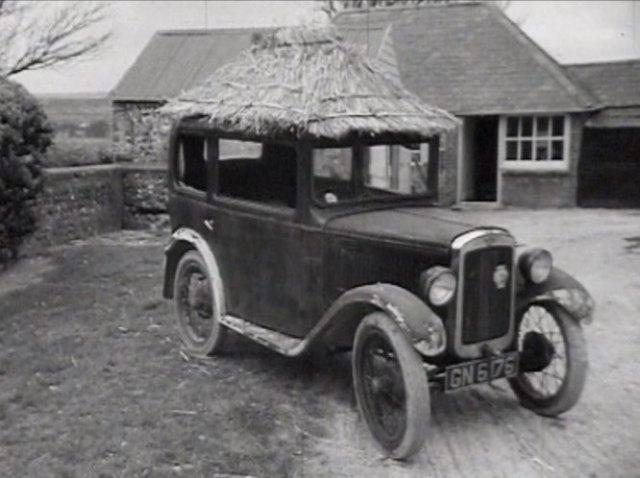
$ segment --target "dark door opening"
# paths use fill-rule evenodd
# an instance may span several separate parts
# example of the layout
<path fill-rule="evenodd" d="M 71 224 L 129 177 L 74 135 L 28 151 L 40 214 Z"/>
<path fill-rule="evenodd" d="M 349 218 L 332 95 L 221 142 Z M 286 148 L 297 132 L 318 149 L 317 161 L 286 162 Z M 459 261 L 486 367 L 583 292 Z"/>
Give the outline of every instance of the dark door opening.
<path fill-rule="evenodd" d="M 474 118 L 473 139 L 473 157 L 469 158 L 474 164 L 473 172 L 474 171 L 472 183 L 474 195 L 468 200 L 493 202 L 497 201 L 497 175 L 498 153 L 498 126 L 499 118 L 496 116 L 483 116 Z"/>
<path fill-rule="evenodd" d="M 640 207 L 640 139 L 637 128 L 584 128 L 582 148 L 578 169 L 578 187 L 577 192 L 578 204 L 583 207 Z"/>

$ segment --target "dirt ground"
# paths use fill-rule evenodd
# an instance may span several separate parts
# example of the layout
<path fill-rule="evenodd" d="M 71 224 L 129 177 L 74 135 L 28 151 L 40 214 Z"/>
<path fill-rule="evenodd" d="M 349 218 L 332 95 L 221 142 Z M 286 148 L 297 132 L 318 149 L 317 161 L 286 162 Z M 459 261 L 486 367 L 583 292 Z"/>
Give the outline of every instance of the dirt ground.
<path fill-rule="evenodd" d="M 234 336 L 222 357 L 196 361 L 182 353 L 169 303 L 161 299 L 162 249 L 166 236 L 124 232 L 50 250 L 42 257 L 26 260 L 0 276 L 0 476 L 51 477 L 233 477 L 237 476 L 270 477 L 640 477 L 640 371 L 637 364 L 640 346 L 640 211 L 567 210 L 555 211 L 506 211 L 459 212 L 467 221 L 507 226 L 521 242 L 547 246 L 554 254 L 556 264 L 577 276 L 593 294 L 598 305 L 594 323 L 585 328 L 591 366 L 585 393 L 577 406 L 560 419 L 543 419 L 519 407 L 505 382 L 494 388 L 485 386 L 432 397 L 432 426 L 426 446 L 413 462 L 404 464 L 382 459 L 357 412 L 351 388 L 348 355 L 317 362 L 287 359 Z"/>

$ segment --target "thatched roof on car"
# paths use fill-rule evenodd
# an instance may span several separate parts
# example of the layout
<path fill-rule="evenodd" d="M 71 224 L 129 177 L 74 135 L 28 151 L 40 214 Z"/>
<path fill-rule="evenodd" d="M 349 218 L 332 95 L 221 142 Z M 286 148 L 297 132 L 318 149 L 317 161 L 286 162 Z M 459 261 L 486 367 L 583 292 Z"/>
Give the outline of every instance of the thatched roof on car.
<path fill-rule="evenodd" d="M 456 126 L 457 120 L 444 110 L 424 104 L 418 97 L 404 88 L 397 78 L 384 74 L 384 69 L 353 46 L 344 42 L 333 28 L 294 27 L 255 36 L 253 46 L 236 60 L 221 67 L 202 84 L 181 94 L 162 108 L 162 112 L 181 117 L 199 117 L 207 120 L 216 128 L 233 133 L 325 139 L 342 139 L 350 136 L 398 134 L 426 137 L 440 133 Z"/>

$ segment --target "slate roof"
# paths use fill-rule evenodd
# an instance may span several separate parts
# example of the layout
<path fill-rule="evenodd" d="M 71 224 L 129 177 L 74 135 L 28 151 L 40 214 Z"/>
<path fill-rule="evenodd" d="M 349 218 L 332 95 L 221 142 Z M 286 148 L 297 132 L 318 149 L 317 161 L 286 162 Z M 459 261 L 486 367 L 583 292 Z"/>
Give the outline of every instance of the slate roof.
<path fill-rule="evenodd" d="M 565 67 L 574 80 L 581 83 L 593 93 L 601 102 L 604 108 L 587 121 L 587 126 L 612 128 L 631 127 L 636 128 L 640 127 L 640 60 L 625 60 L 621 61 L 566 65 Z"/>
<path fill-rule="evenodd" d="M 273 30 L 264 28 L 250 28 L 226 29 L 211 29 L 160 31 L 156 33 L 110 94 L 111 99 L 117 101 L 164 101 L 196 86 L 206 80 L 215 70 L 235 59 L 251 46 L 253 35 Z M 366 32 L 359 30 L 343 33 L 345 40 L 355 44 L 365 46 L 364 52 L 374 58 L 378 55 L 388 30 L 388 26 L 382 26 Z M 392 75 L 395 71 L 395 64 L 389 70 Z"/>
<path fill-rule="evenodd" d="M 615 107 L 640 106 L 640 59 L 633 60 L 567 65 L 565 66 L 570 74 L 580 81 L 598 97 L 604 106 Z"/>
<path fill-rule="evenodd" d="M 351 35 L 360 30 L 360 38 L 367 29 L 378 29 L 392 24 L 391 34 L 401 78 L 405 85 L 428 102 L 459 115 L 472 114 L 484 114 L 586 111 L 597 107 L 597 100 L 587 89 L 572 80 L 560 65 L 527 36 L 499 10 L 488 3 L 477 2 L 379 8 L 342 12 L 336 19 L 337 26 Z"/>
<path fill-rule="evenodd" d="M 194 30 L 160 31 L 155 34 L 139 56 L 110 94 L 112 100 L 121 101 L 162 101 L 176 96 L 186 89 L 191 88 L 208 78 L 217 68 L 233 59 L 250 47 L 253 34 L 264 31 L 264 27 L 236 29 Z"/>

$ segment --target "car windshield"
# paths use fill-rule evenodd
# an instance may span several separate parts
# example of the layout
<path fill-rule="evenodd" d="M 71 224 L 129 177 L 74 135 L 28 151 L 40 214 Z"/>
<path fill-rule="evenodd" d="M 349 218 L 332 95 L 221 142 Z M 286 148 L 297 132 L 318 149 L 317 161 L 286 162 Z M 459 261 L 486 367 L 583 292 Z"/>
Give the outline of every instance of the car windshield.
<path fill-rule="evenodd" d="M 421 196 L 429 194 L 429 143 L 417 143 L 415 144 L 389 145 L 379 145 L 360 147 L 330 148 L 316 148 L 313 152 L 313 192 L 316 202 L 325 205 L 384 197 Z"/>

